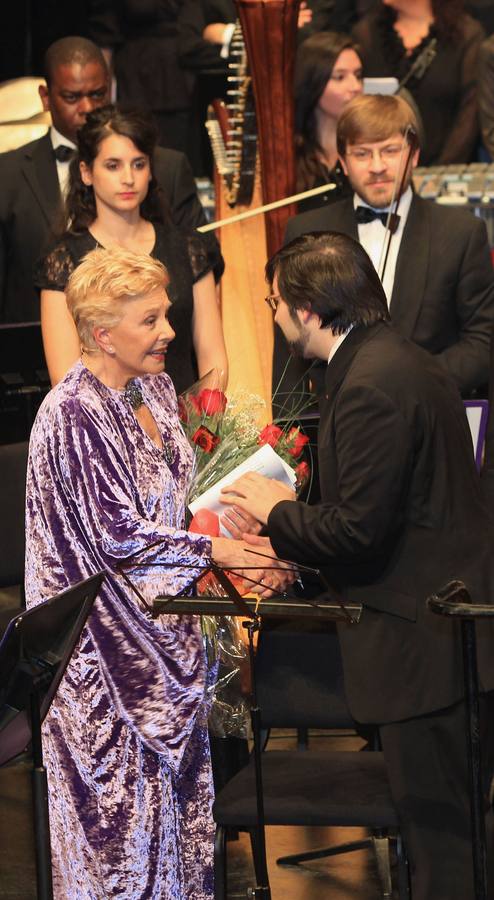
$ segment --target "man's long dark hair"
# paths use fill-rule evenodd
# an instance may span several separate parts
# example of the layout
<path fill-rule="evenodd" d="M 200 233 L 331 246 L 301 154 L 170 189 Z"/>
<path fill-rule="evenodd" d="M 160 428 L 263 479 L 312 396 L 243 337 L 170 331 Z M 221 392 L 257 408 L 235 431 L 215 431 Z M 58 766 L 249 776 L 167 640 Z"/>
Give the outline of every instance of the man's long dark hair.
<path fill-rule="evenodd" d="M 390 320 L 385 293 L 373 264 L 365 251 L 357 241 L 343 234 L 334 232 L 319 232 L 306 234 L 293 240 L 271 257 L 266 266 L 266 278 L 271 285 L 276 274 L 279 293 L 294 315 L 297 309 L 308 309 L 321 318 L 321 327 L 331 327 L 334 334 L 343 334 L 352 326 L 368 326 L 380 321 Z"/>
<path fill-rule="evenodd" d="M 65 213 L 62 231 L 68 228 L 75 233 L 80 232 L 89 227 L 96 218 L 96 203 L 93 188 L 84 184 L 80 172 L 80 161 L 84 162 L 89 169 L 91 169 L 104 139 L 114 134 L 126 137 L 132 141 L 140 152 L 149 157 L 152 171 L 154 153 L 157 143 L 157 130 L 152 119 L 141 111 L 121 109 L 114 105 L 108 105 L 88 113 L 84 126 L 77 132 L 78 152 L 70 165 L 70 176 L 69 187 L 65 204 Z M 141 214 L 146 220 L 169 222 L 169 211 L 160 189 L 153 175 L 149 185 L 148 193 L 141 206 Z"/>

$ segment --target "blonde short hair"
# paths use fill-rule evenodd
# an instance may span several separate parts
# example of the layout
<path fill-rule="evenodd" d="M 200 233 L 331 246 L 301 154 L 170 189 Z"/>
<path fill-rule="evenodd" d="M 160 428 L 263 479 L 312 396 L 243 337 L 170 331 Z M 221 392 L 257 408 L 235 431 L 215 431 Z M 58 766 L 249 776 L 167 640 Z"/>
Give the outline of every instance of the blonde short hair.
<path fill-rule="evenodd" d="M 345 156 L 348 145 L 365 142 L 371 143 L 383 141 L 388 139 L 398 132 L 404 135 L 411 128 L 417 140 L 419 135 L 419 124 L 414 111 L 407 101 L 398 95 L 361 95 L 354 98 L 344 109 L 337 122 L 337 146 L 338 152 L 341 157 Z"/>
<path fill-rule="evenodd" d="M 137 254 L 122 248 L 115 247 L 110 249 L 99 248 L 88 253 L 71 275 L 66 287 L 67 306 L 74 320 L 82 346 L 90 351 L 98 348 L 93 335 L 94 327 L 112 328 L 118 324 L 125 312 L 126 303 L 160 289 L 165 289 L 169 281 L 167 272 L 162 263 L 146 254 Z"/>

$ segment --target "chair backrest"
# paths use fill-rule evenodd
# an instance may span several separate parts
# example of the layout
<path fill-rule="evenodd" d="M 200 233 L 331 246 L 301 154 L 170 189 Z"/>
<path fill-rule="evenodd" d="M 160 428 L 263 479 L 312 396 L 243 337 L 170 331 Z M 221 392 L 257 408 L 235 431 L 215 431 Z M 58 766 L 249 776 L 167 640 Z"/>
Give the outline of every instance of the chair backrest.
<path fill-rule="evenodd" d="M 308 728 L 355 728 L 355 724 L 348 709 L 344 693 L 342 662 L 336 628 L 329 623 L 324 633 L 314 633 L 284 628 L 261 631 L 256 657 L 256 675 L 258 698 L 263 727 Z"/>
<path fill-rule="evenodd" d="M 28 442 L 0 446 L 0 586 L 4 587 L 23 583 L 24 575 L 25 531 L 25 501 Z"/>

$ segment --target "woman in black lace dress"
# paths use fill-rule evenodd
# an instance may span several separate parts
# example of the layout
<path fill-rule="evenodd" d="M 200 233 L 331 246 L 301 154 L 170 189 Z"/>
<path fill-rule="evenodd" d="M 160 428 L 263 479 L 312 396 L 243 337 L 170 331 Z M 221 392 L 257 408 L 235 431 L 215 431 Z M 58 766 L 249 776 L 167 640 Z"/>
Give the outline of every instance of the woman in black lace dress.
<path fill-rule="evenodd" d="M 78 133 L 78 156 L 72 162 L 66 214 L 70 226 L 40 264 L 36 281 L 41 293 L 41 319 L 45 354 L 52 384 L 60 381 L 80 355 L 79 340 L 65 302 L 65 287 L 70 274 L 88 252 L 98 247 L 122 246 L 137 253 L 148 253 L 162 262 L 168 271 L 170 279 L 168 294 L 172 304 L 169 318 L 176 335 L 167 353 L 166 368 L 178 393 L 214 368 L 223 373 L 224 383 L 227 377 L 227 359 L 213 276 L 202 239 L 197 233 L 183 233 L 172 224 L 162 204 L 150 166 L 157 135 L 152 122 L 139 112 L 122 112 L 112 105 L 89 114 L 85 125 Z"/>
<path fill-rule="evenodd" d="M 476 87 L 477 62 L 480 45 L 485 36 L 481 25 L 464 12 L 464 0 L 382 0 L 375 10 L 366 15 L 355 27 L 352 33 L 360 48 L 366 77 L 395 76 L 400 83 L 409 75 L 412 66 L 435 38 L 435 55 L 423 74 L 418 70 L 407 80 L 406 86 L 416 103 L 422 119 L 425 134 L 421 144 L 421 163 L 425 165 L 457 163 L 468 163 L 472 158 L 479 139 Z"/>

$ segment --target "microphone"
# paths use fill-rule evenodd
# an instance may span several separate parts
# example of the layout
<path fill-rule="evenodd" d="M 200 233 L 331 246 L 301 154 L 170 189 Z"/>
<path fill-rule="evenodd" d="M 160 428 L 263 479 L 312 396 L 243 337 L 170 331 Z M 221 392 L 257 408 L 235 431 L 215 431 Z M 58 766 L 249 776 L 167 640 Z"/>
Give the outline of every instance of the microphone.
<path fill-rule="evenodd" d="M 404 136 L 408 143 L 411 148 L 415 149 L 418 145 L 418 134 L 416 130 L 412 124 L 408 124 Z"/>

